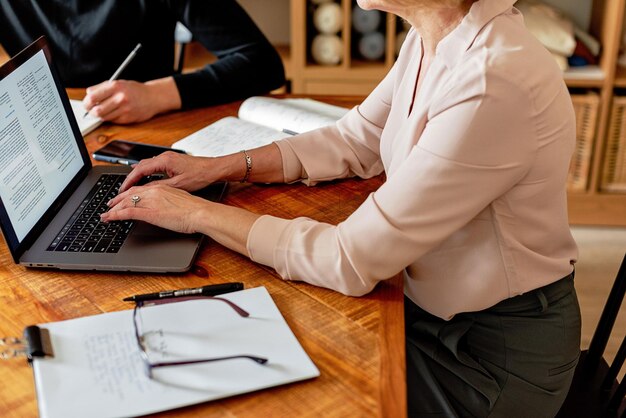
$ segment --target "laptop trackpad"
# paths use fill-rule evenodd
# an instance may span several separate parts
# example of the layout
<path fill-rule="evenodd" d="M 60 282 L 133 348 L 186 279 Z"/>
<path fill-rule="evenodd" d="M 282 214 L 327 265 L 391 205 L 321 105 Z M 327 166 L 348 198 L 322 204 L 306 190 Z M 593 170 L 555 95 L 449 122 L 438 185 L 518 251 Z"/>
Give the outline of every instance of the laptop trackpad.
<path fill-rule="evenodd" d="M 152 236 L 156 236 L 164 238 L 180 238 L 183 234 L 165 229 L 156 226 L 140 221 L 134 221 L 135 225 L 131 233 L 130 237 L 135 236 L 141 236 L 145 237 Z"/>

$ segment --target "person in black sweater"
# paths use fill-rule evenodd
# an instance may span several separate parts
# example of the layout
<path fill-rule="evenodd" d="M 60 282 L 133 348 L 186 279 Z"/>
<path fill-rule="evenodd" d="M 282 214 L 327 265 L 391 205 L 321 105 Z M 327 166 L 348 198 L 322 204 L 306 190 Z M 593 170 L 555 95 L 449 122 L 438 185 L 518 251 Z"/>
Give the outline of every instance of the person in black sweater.
<path fill-rule="evenodd" d="M 88 87 L 84 103 L 91 114 L 115 123 L 130 123 L 143 121 L 163 112 L 218 104 L 266 93 L 283 85 L 285 81 L 284 70 L 280 57 L 251 19 L 235 0 L 0 0 L 0 44 L 12 56 L 42 35 L 46 36 L 52 50 L 53 57 L 61 78 L 67 87 Z M 174 74 L 174 33 L 177 20 L 183 23 L 206 49 L 217 57 L 216 61 L 192 73 Z M 142 43 L 142 48 L 116 81 L 107 81 L 137 43 Z"/>

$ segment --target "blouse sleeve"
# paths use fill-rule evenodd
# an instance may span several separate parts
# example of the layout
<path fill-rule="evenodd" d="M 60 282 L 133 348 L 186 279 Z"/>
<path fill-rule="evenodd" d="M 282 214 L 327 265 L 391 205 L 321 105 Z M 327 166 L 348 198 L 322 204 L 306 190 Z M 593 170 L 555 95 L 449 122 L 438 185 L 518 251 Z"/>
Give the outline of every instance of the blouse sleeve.
<path fill-rule="evenodd" d="M 283 162 L 284 178 L 286 182 L 302 180 L 309 185 L 324 181 L 355 176 L 367 178 L 380 174 L 383 168 L 380 156 L 380 137 L 390 111 L 396 69 L 395 65 L 383 80 L 363 102 L 349 112 L 333 126 L 320 129 L 276 142 L 281 152 Z"/>
<path fill-rule="evenodd" d="M 195 40 L 199 42 L 219 59 L 201 69 L 191 73 L 173 75 L 181 97 L 183 108 L 215 105 L 266 93 L 285 84 L 284 70 L 280 56 L 240 5 L 234 0 L 207 1 L 202 0 L 177 1 L 177 17 L 191 32 Z"/>
<path fill-rule="evenodd" d="M 370 196 L 347 220 L 335 226 L 303 218 L 288 220 L 265 216 L 258 219 L 250 232 L 247 245 L 252 260 L 274 267 L 284 279 L 298 280 L 357 296 L 370 292 L 378 281 L 395 275 L 461 228 L 523 178 L 533 163 L 538 146 L 530 114 L 535 111 L 527 93 L 504 77 L 492 76 L 488 85 L 484 79 L 458 83 L 450 92 L 431 106 L 427 124 L 417 143 L 383 186 Z"/>

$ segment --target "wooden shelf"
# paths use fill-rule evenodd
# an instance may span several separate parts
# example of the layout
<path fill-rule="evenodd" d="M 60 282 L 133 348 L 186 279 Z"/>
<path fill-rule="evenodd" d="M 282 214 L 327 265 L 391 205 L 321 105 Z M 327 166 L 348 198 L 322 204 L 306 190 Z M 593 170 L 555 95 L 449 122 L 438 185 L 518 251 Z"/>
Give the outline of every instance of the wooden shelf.
<path fill-rule="evenodd" d="M 383 70 L 388 72 L 388 68 L 384 62 L 380 61 L 373 61 L 375 62 L 369 61 L 356 59 L 352 59 L 351 64 L 351 69 L 357 70 L 360 69 L 372 69 L 376 71 Z"/>
<path fill-rule="evenodd" d="M 352 67 L 347 70 L 343 67 L 339 66 L 323 66 L 311 65 L 302 68 L 300 74 L 315 79 L 320 78 L 327 79 L 331 78 L 342 79 L 353 79 L 361 81 L 368 80 L 378 83 L 385 75 L 388 71 L 387 68 L 379 65 L 361 66 Z"/>
<path fill-rule="evenodd" d="M 593 88 L 602 88 L 605 82 L 606 76 L 603 70 L 599 66 L 593 65 L 592 66 L 578 67 L 574 67 L 569 69 L 562 74 L 568 87 Z"/>
<path fill-rule="evenodd" d="M 275 45 L 275 47 L 281 57 L 284 66 L 287 79 L 291 79 L 292 73 L 291 53 L 291 49 L 289 45 Z"/>
<path fill-rule="evenodd" d="M 379 61 L 368 61 L 353 55 L 352 41 L 356 42 L 356 37 L 351 28 L 351 13 L 355 4 L 354 0 L 334 0 L 341 6 L 342 12 L 343 27 L 340 33 L 340 37 L 343 43 L 343 60 L 339 65 L 333 66 L 319 65 L 310 61 L 309 49 L 312 37 L 318 32 L 306 26 L 312 21 L 307 15 L 315 6 L 307 0 L 290 0 L 291 12 L 291 55 L 292 75 L 291 80 L 292 92 L 298 94 L 320 94 L 353 95 L 366 96 L 382 80 L 391 67 L 395 58 L 393 44 L 396 32 L 395 17 L 387 13 L 378 30 L 386 35 L 385 56 Z"/>
<path fill-rule="evenodd" d="M 616 72 L 615 77 L 614 86 L 620 88 L 626 88 L 626 67 L 622 67 L 618 66 L 616 68 Z"/>
<path fill-rule="evenodd" d="M 568 194 L 569 223 L 573 225 L 621 226 L 626 228 L 626 194 L 618 194 L 596 193 L 572 193 Z"/>
<path fill-rule="evenodd" d="M 593 90 L 599 101 L 593 120 L 596 128 L 592 130 L 591 146 L 587 162 L 589 170 L 586 180 L 586 192 L 569 192 L 570 223 L 575 224 L 626 226 L 626 194 L 600 192 L 600 187 L 611 109 L 615 88 L 626 88 L 626 68 L 617 67 L 624 16 L 625 0 L 591 0 L 593 4 L 589 32 L 603 44 L 599 65 L 573 68 L 564 72 L 563 77 L 568 88 Z M 311 21 L 307 16 L 315 6 L 308 0 L 290 0 L 290 26 L 291 30 L 290 75 L 293 93 L 307 94 L 366 95 L 382 80 L 393 64 L 395 58 L 392 54 L 398 32 L 398 22 L 392 14 L 386 14 L 385 33 L 387 40 L 385 61 L 375 63 L 360 61 L 352 55 L 351 11 L 354 4 L 354 0 L 333 0 L 342 6 L 344 27 L 342 34 L 343 47 L 345 60 L 339 66 L 329 67 L 310 64 L 307 50 L 312 32 L 307 26 Z M 581 124 L 589 122 L 580 120 Z"/>

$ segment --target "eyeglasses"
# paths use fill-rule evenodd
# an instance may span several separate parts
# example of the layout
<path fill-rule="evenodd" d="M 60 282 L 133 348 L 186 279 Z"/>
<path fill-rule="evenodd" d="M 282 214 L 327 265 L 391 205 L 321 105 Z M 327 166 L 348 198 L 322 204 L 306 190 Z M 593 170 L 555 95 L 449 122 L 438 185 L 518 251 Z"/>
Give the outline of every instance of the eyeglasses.
<path fill-rule="evenodd" d="M 237 359 L 248 359 L 258 364 L 265 364 L 269 360 L 266 358 L 244 354 L 233 355 L 220 357 L 161 362 L 151 362 L 148 355 L 144 341 L 145 334 L 141 331 L 140 323 L 142 322 L 141 317 L 140 310 L 144 305 L 144 301 L 137 301 L 133 313 L 133 323 L 136 340 L 142 360 L 144 364 L 146 373 L 149 378 L 153 380 L 153 369 L 174 366 L 180 366 L 197 364 L 221 361 Z M 178 303 L 183 301 L 196 300 L 219 301 L 225 303 L 235 311 L 240 317 L 245 318 L 249 317 L 249 313 L 230 300 L 218 297 L 210 297 L 197 296 L 191 297 L 150 301 L 150 304 Z"/>

